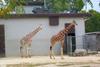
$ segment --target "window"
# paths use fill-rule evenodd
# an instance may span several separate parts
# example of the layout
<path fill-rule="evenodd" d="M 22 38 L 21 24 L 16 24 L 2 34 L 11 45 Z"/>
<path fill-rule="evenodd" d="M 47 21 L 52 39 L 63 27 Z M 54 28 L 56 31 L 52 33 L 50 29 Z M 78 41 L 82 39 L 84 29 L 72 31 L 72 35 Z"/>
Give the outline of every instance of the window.
<path fill-rule="evenodd" d="M 57 16 L 53 16 L 49 17 L 49 25 L 51 26 L 55 26 L 59 25 L 59 17 Z"/>

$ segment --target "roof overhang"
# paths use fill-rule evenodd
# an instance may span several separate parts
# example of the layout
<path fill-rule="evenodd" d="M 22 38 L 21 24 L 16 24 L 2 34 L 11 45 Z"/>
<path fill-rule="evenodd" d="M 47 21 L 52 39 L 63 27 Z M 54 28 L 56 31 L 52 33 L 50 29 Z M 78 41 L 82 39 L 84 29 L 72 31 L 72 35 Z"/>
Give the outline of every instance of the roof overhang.
<path fill-rule="evenodd" d="M 76 17 L 80 18 L 84 18 L 92 16 L 90 15 L 92 14 L 84 13 L 41 13 L 39 14 L 12 14 L 11 13 L 10 18 L 32 18 L 37 17 L 35 18 L 42 17 L 40 18 L 45 17 L 53 17 L 51 16 L 56 17 L 54 16 L 59 17 L 74 18 L 78 18 Z"/>
<path fill-rule="evenodd" d="M 100 32 L 88 32 L 90 33 L 86 33 L 86 35 L 96 35 L 94 34 L 99 35 L 100 35 Z"/>

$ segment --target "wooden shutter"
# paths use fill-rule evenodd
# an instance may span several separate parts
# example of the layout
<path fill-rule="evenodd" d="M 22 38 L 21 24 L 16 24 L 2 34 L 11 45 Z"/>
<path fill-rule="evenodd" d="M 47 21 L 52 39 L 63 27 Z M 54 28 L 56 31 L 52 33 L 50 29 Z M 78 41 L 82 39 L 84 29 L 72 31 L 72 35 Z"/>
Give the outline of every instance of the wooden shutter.
<path fill-rule="evenodd" d="M 49 17 L 49 25 L 51 26 L 55 26 L 59 25 L 59 17 L 57 16 L 53 16 Z"/>
<path fill-rule="evenodd" d="M 5 38 L 4 29 L 4 25 L 0 25 L 0 57 L 4 57 L 5 55 Z"/>

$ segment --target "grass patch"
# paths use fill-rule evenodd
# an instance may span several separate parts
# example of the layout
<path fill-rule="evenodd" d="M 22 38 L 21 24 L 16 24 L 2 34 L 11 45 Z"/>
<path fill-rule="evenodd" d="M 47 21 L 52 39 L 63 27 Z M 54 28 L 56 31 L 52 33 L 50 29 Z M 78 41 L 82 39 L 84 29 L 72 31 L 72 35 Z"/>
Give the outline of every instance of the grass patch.
<path fill-rule="evenodd" d="M 100 63 L 92 62 L 59 62 L 58 65 L 55 65 L 61 67 L 66 66 L 79 65 L 79 66 L 82 65 L 81 67 L 90 67 L 90 66 L 86 64 L 100 64 Z"/>
<path fill-rule="evenodd" d="M 91 67 L 89 66 L 80 66 L 83 67 Z"/>
<path fill-rule="evenodd" d="M 26 63 L 23 63 L 19 64 L 10 64 L 6 66 L 9 67 L 31 67 L 42 66 L 52 64 L 56 64 L 54 63 L 46 63 L 36 64 Z"/>
<path fill-rule="evenodd" d="M 54 64 L 56 66 L 61 67 L 65 66 L 68 67 L 66 66 L 78 65 L 78 66 L 83 67 L 91 67 L 87 64 L 100 64 L 100 63 L 95 62 L 91 61 L 89 62 L 62 62 L 50 63 L 40 63 L 34 64 L 30 63 L 26 63 L 14 64 L 10 64 L 6 66 L 9 67 L 35 67 L 40 66 L 44 67 L 46 65 Z M 82 66 L 80 66 L 80 65 L 81 65 Z"/>
<path fill-rule="evenodd" d="M 69 63 L 65 63 L 67 64 L 61 64 L 55 65 L 61 67 L 66 66 L 70 66 L 75 64 Z"/>
<path fill-rule="evenodd" d="M 27 64 L 23 63 L 25 64 L 10 64 L 6 66 L 9 67 L 36 67 L 32 64 L 25 63 Z"/>

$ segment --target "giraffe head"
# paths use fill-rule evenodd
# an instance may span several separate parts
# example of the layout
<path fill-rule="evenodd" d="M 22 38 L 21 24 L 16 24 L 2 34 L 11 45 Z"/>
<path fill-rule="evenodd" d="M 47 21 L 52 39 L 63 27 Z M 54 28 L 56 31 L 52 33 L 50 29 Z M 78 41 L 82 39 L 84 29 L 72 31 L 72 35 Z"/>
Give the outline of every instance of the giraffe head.
<path fill-rule="evenodd" d="M 77 25 L 76 21 L 74 20 L 71 22 L 75 25 Z"/>

